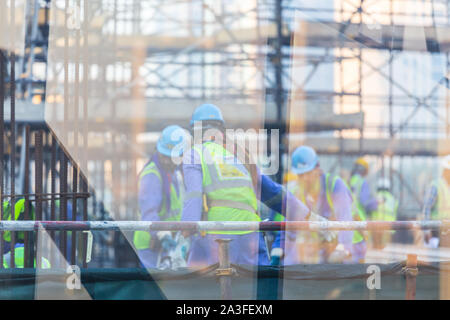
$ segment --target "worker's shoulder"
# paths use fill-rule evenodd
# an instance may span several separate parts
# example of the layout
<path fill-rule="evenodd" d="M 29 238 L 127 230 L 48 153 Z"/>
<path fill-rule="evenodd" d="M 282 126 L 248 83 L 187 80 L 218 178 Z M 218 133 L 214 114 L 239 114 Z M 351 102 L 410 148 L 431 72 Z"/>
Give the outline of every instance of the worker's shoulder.
<path fill-rule="evenodd" d="M 194 145 L 189 149 L 184 152 L 183 156 L 182 165 L 192 165 L 196 164 L 200 165 L 201 163 L 201 157 L 203 148 L 202 145 L 196 145 L 198 144 Z"/>
<path fill-rule="evenodd" d="M 351 190 L 345 181 L 340 175 L 334 174 L 329 174 L 329 184 L 328 186 L 333 193 L 336 193 L 345 191 L 346 192 Z"/>
<path fill-rule="evenodd" d="M 154 177 L 152 176 L 160 177 L 160 173 L 155 163 L 156 162 L 148 162 L 143 168 L 140 173 L 139 175 L 140 179 L 149 178 Z"/>

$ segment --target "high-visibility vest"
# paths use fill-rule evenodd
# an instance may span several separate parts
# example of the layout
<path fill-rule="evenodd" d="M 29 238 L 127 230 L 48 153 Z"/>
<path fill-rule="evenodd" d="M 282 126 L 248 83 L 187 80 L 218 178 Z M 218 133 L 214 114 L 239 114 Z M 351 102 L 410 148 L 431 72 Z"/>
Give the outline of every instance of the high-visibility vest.
<path fill-rule="evenodd" d="M 209 221 L 262 221 L 257 213 L 257 200 L 251 176 L 246 167 L 231 153 L 222 146 L 213 142 L 206 142 L 201 145 L 197 145 L 192 148 L 199 153 L 201 162 L 203 178 L 202 182 L 203 192 L 206 198 L 206 219 Z M 245 234 L 253 232 L 251 231 L 209 231 L 206 233 L 217 234 Z"/>
<path fill-rule="evenodd" d="M 161 221 L 178 221 L 181 219 L 182 205 L 182 194 L 181 185 L 179 185 L 180 188 L 178 193 L 173 181 L 171 182 L 170 189 L 170 211 L 166 206 L 166 196 L 163 191 L 162 199 L 162 203 L 161 208 L 158 214 Z M 151 237 L 150 233 L 146 231 L 135 231 L 133 241 L 136 248 L 140 250 L 147 249 L 150 247 L 150 243 Z M 150 174 L 154 174 L 159 180 L 162 184 L 162 179 L 161 174 L 158 169 L 154 162 L 150 162 L 149 164 L 145 166 L 139 177 L 138 186 L 140 187 L 141 182 L 144 177 Z"/>
<path fill-rule="evenodd" d="M 354 205 L 353 206 L 353 219 L 357 221 L 367 221 L 367 214 L 364 207 L 361 203 L 359 199 L 360 194 L 361 190 L 364 180 L 359 174 L 356 174 L 351 177 L 350 182 L 350 192 L 351 190 Z M 361 232 L 355 230 L 353 239 L 353 243 L 361 242 L 364 238 Z"/>
<path fill-rule="evenodd" d="M 382 221 L 395 221 L 397 217 L 398 202 L 395 198 L 389 191 L 385 190 L 381 190 L 377 192 L 378 206 L 377 210 L 372 214 L 372 219 Z"/>
<path fill-rule="evenodd" d="M 21 198 L 23 199 L 19 199 L 15 202 L 14 211 L 14 221 L 20 220 L 24 220 L 25 203 L 25 199 Z M 2 220 L 7 220 L 11 221 L 11 208 L 10 201 L 3 201 L 3 215 Z M 24 232 L 20 231 L 21 232 L 16 232 L 16 241 L 23 242 L 24 238 Z M 11 231 L 4 231 L 3 237 L 5 241 L 10 242 L 11 240 Z M 32 206 L 30 209 L 30 219 L 34 221 L 34 210 Z"/>
<path fill-rule="evenodd" d="M 450 187 L 445 180 L 441 178 L 432 182 L 432 186 L 434 186 L 437 190 L 437 200 L 433 210 L 431 213 L 431 218 L 435 220 L 442 220 L 450 218 Z"/>
<path fill-rule="evenodd" d="M 356 195 L 352 191 L 352 190 L 346 183 L 343 179 L 338 176 L 334 175 L 332 181 L 330 188 L 329 183 L 330 173 L 326 173 L 326 193 L 327 201 L 330 207 L 334 211 L 334 205 L 332 199 L 332 193 L 334 189 L 336 181 L 337 181 L 339 177 L 347 188 L 351 196 L 352 200 L 352 209 L 351 207 L 352 215 L 352 219 L 355 221 L 365 221 L 366 217 L 365 213 L 361 208 L 358 201 Z M 363 234 L 359 231 L 355 230 L 353 233 L 352 243 L 355 244 L 365 240 Z"/>
<path fill-rule="evenodd" d="M 14 262 L 15 260 L 15 268 L 24 268 L 25 263 L 24 262 L 24 255 L 25 257 L 24 251 L 24 247 L 16 247 L 14 253 L 15 257 Z M 10 268 L 10 266 L 11 252 L 7 252 L 9 253 L 4 254 L 3 263 L 3 267 L 6 268 Z M 42 259 L 41 268 L 46 269 L 47 269 L 51 267 L 50 263 L 47 259 L 42 257 Z M 36 260 L 34 260 L 34 267 L 36 267 Z"/>

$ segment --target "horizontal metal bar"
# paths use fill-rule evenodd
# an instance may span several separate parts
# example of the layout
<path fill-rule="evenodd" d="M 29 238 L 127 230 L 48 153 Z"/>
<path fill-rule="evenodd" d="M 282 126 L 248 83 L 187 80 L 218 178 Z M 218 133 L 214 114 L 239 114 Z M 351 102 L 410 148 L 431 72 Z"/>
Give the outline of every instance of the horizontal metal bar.
<path fill-rule="evenodd" d="M 262 222 L 252 221 L 248 222 L 242 221 L 179 221 L 175 222 L 149 221 L 0 221 L 0 231 L 33 231 L 42 229 L 49 230 L 97 230 L 120 231 L 163 231 L 176 231 L 180 230 L 193 231 L 276 231 L 283 230 L 290 231 L 307 230 L 311 231 L 330 230 L 338 231 L 347 230 L 404 230 L 413 229 L 434 230 L 442 228 L 446 229 L 450 229 L 450 220 L 442 221 L 396 221 L 392 222 L 380 221 L 369 221 L 365 222 L 357 221 L 340 222 L 336 221 L 290 221 L 284 222 L 266 221 Z"/>
<path fill-rule="evenodd" d="M 42 197 L 61 196 L 68 196 L 72 198 L 74 197 L 81 198 L 89 198 L 91 194 L 87 192 L 83 193 L 84 192 L 79 192 L 75 193 L 71 192 L 68 192 L 64 193 L 36 193 L 16 194 L 13 195 L 9 194 L 4 194 L 3 197 L 6 198 L 12 197 L 18 198 L 27 196 L 32 197 Z"/>

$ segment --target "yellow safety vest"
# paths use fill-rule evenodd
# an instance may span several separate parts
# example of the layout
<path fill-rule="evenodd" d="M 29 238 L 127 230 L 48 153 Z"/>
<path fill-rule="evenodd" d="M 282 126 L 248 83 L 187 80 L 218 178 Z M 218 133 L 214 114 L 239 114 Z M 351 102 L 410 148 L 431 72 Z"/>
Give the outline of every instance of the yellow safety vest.
<path fill-rule="evenodd" d="M 179 221 L 181 218 L 182 207 L 181 190 L 178 194 L 175 188 L 173 180 L 170 187 L 170 210 L 167 210 L 166 205 L 166 196 L 167 195 L 163 194 L 161 208 L 158 214 L 162 222 L 163 221 Z M 148 249 L 150 246 L 151 234 L 146 231 L 135 231 L 133 240 L 135 247 L 139 250 Z M 141 179 L 150 174 L 155 174 L 162 183 L 162 178 L 160 173 L 155 163 L 151 161 L 144 169 L 141 173 L 139 177 L 139 187 L 140 185 Z M 183 186 L 179 186 L 180 188 Z"/>
<path fill-rule="evenodd" d="M 431 218 L 435 220 L 444 220 L 450 218 L 450 187 L 443 178 L 433 181 L 432 185 L 436 187 L 437 191 L 437 200 L 433 210 L 431 214 Z"/>
<path fill-rule="evenodd" d="M 193 147 L 200 155 L 203 178 L 202 182 L 203 192 L 206 198 L 207 221 L 262 221 L 257 213 L 257 200 L 253 186 L 252 178 L 246 167 L 238 161 L 236 157 L 222 146 L 213 142 L 206 142 L 201 145 L 197 145 Z M 253 231 L 209 231 L 206 233 L 217 234 L 245 234 Z"/>

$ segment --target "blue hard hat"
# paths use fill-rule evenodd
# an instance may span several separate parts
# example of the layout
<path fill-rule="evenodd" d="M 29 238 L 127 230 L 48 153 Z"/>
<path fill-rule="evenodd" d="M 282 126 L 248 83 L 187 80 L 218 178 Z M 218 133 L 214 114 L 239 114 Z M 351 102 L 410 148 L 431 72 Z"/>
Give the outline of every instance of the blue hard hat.
<path fill-rule="evenodd" d="M 180 127 L 176 125 L 172 125 L 165 128 L 162 132 L 160 137 L 157 142 L 157 151 L 162 154 L 169 157 L 174 156 L 181 156 L 183 153 L 186 146 L 187 138 L 187 134 L 185 130 Z"/>
<path fill-rule="evenodd" d="M 312 170 L 317 166 L 318 162 L 318 157 L 314 149 L 308 146 L 301 146 L 294 151 L 292 155 L 292 171 L 296 174 L 302 174 L 308 172 Z"/>
<path fill-rule="evenodd" d="M 190 123 L 191 126 L 193 126 L 195 122 L 200 121 L 214 120 L 217 121 L 224 123 L 224 120 L 220 109 L 216 106 L 212 104 L 203 104 L 199 106 L 198 106 L 193 113 Z"/>

